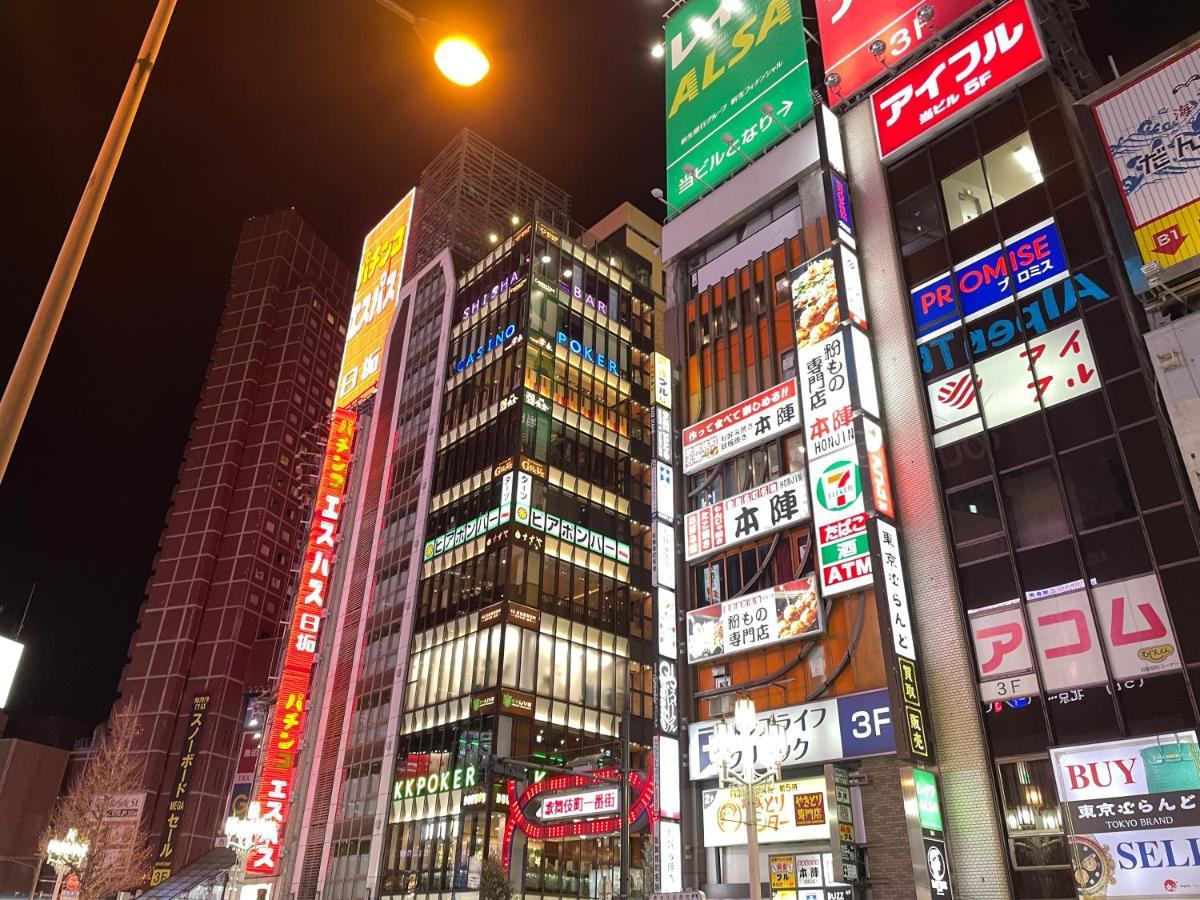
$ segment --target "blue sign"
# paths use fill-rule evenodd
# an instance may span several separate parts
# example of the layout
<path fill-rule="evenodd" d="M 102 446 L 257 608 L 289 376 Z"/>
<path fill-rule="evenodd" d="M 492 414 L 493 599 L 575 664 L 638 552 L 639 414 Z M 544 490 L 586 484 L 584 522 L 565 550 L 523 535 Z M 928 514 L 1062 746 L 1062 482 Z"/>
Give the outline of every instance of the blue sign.
<path fill-rule="evenodd" d="M 970 320 L 997 306 L 1028 294 L 1067 277 L 1068 271 L 1060 236 L 1053 220 L 1047 220 L 1005 240 L 1003 246 L 995 246 L 955 266 L 953 273 L 946 273 L 911 290 L 910 294 L 915 334 L 918 339 L 950 327 L 961 318 Z"/>
<path fill-rule="evenodd" d="M 841 731 L 843 758 L 852 758 L 889 753 L 895 751 L 895 740 L 886 688 L 837 698 L 839 723 Z"/>
<path fill-rule="evenodd" d="M 1079 313 L 1081 300 L 1090 300 L 1094 304 L 1110 298 L 1110 294 L 1084 274 L 1079 274 L 1046 287 L 1038 294 L 1024 300 L 1002 317 L 967 327 L 965 339 L 962 327 L 946 331 L 926 340 L 917 347 L 922 370 L 926 377 L 944 374 L 968 364 L 966 348 L 969 343 L 972 359 L 977 361 L 1003 350 L 1020 340 L 1041 335 Z"/>
<path fill-rule="evenodd" d="M 455 374 L 461 373 L 467 368 L 480 361 L 483 357 L 513 340 L 516 335 L 516 324 L 509 324 L 506 329 L 497 333 L 466 356 L 455 363 Z"/>
<path fill-rule="evenodd" d="M 562 331 L 557 331 L 556 338 L 558 344 L 566 346 L 574 353 L 618 376 L 623 376 L 617 361 L 595 352 L 591 347 L 583 345 L 580 341 L 570 338 Z"/>
<path fill-rule="evenodd" d="M 850 193 L 847 182 L 832 170 L 828 173 L 831 181 L 834 212 L 840 229 L 853 241 L 855 233 Z"/>

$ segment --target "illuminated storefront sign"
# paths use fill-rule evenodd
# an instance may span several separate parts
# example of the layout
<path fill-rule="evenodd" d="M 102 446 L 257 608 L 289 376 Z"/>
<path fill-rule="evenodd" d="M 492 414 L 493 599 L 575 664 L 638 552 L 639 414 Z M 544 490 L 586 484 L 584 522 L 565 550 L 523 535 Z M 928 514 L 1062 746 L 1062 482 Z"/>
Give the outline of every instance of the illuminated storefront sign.
<path fill-rule="evenodd" d="M 1027 0 L 1010 1 L 973 24 L 871 95 L 879 155 L 882 159 L 925 142 L 985 100 L 1037 74 L 1046 58 L 1035 20 Z"/>
<path fill-rule="evenodd" d="M 979 0 L 936 0 L 926 3 L 915 3 L 911 0 L 878 0 L 850 2 L 846 0 L 817 0 L 816 5 L 821 50 L 830 104 L 836 108 L 873 83 L 890 76 L 909 56 L 919 51 L 932 37 L 950 34 L 952 25 L 979 4 Z M 927 6 L 933 13 L 932 19 L 923 20 L 918 12 Z"/>
<path fill-rule="evenodd" d="M 652 503 L 655 515 L 667 523 L 673 525 L 675 517 L 674 488 L 673 469 L 669 464 L 656 459 L 652 464 L 653 471 L 652 492 Z"/>
<path fill-rule="evenodd" d="M 654 748 L 655 772 L 658 773 L 656 793 L 656 808 L 658 815 L 672 819 L 679 819 L 681 811 L 681 795 L 679 742 L 677 738 L 657 734 L 654 738 Z"/>
<path fill-rule="evenodd" d="M 758 716 L 759 730 L 763 732 L 772 715 L 784 731 L 785 753 L 781 763 L 783 767 L 818 764 L 832 761 L 895 753 L 895 742 L 887 689 L 880 689 L 800 705 L 761 711 Z M 692 781 L 719 777 L 720 767 L 713 759 L 710 748 L 717 720 L 689 723 L 689 775 Z M 733 767 L 741 765 L 740 752 L 730 761 Z"/>
<path fill-rule="evenodd" d="M 969 622 L 975 649 L 981 697 L 987 701 L 1039 694 L 1038 678 L 1034 673 L 1034 656 L 1040 666 L 1044 690 L 1050 693 L 1109 682 L 1110 677 L 1104 661 L 1107 656 L 1113 680 L 1135 679 L 1179 669 L 1182 664 L 1164 599 L 1155 574 L 1147 575 L 1091 587 L 1091 601 L 1082 584 L 1025 600 L 1024 607 L 1016 600 L 970 612 Z M 1093 614 L 1093 601 L 1099 622 Z"/>
<path fill-rule="evenodd" d="M 656 726 L 660 733 L 670 735 L 678 732 L 679 727 L 678 706 L 678 684 L 676 662 L 661 658 L 657 664 L 654 691 L 655 720 Z"/>
<path fill-rule="evenodd" d="M 814 459 L 834 450 L 853 446 L 855 438 L 852 394 L 848 374 L 848 360 L 845 335 L 840 330 L 829 337 L 799 351 L 797 357 L 805 430 L 806 451 L 809 458 Z"/>
<path fill-rule="evenodd" d="M 712 466 L 723 460 L 775 439 L 796 429 L 800 424 L 796 379 L 792 378 L 749 398 L 743 402 L 682 430 L 683 474 L 692 474 Z"/>
<path fill-rule="evenodd" d="M 509 324 L 505 329 L 498 331 L 484 343 L 480 345 L 466 356 L 455 363 L 455 373 L 459 374 L 482 360 L 488 355 L 503 348 L 511 342 L 520 340 L 515 324 Z"/>
<path fill-rule="evenodd" d="M 813 577 L 809 576 L 773 588 L 744 595 L 735 599 L 689 611 L 686 616 L 688 661 L 691 665 L 822 633 L 824 620 Z"/>
<path fill-rule="evenodd" d="M 593 837 L 617 833 L 622 829 L 619 814 L 567 821 L 541 822 L 530 818 L 531 811 L 539 806 L 542 794 L 552 795 L 568 791 L 593 790 L 600 784 L 596 779 L 617 779 L 623 777 L 619 769 L 607 768 L 584 774 L 564 774 L 550 776 L 531 784 L 518 795 L 515 780 L 507 781 L 508 811 L 502 845 L 502 864 L 507 869 L 511 861 L 513 837 L 518 829 L 530 840 L 542 841 L 585 836 Z M 653 819 L 654 795 L 653 781 L 643 773 L 634 771 L 628 774 L 630 801 L 627 820 L 631 828 L 643 818 Z"/>
<path fill-rule="evenodd" d="M 339 410 L 333 413 L 316 495 L 300 579 L 287 638 L 271 722 L 265 735 L 264 760 L 256 792 L 265 818 L 279 827 L 275 839 L 252 846 L 246 865 L 249 875 L 274 875 L 278 866 L 279 840 L 287 820 L 305 716 L 311 672 L 327 600 L 357 420 L 356 412 Z"/>
<path fill-rule="evenodd" d="M 662 893 L 682 893 L 682 876 L 683 852 L 680 822 L 663 820 L 656 823 L 655 828 L 657 839 L 654 844 L 656 863 L 657 886 Z"/>
<path fill-rule="evenodd" d="M 569 348 L 571 352 L 619 377 L 624 377 L 622 372 L 616 360 L 614 360 L 594 351 L 592 347 L 585 345 L 581 341 L 568 337 L 563 331 L 556 331 L 556 340 L 558 344 Z"/>
<path fill-rule="evenodd" d="M 813 477 L 813 520 L 817 533 L 818 567 L 820 574 L 822 596 L 832 596 L 872 584 L 872 566 L 867 528 L 869 519 L 864 498 L 861 469 L 856 446 L 852 446 L 828 455 L 809 466 Z"/>
<path fill-rule="evenodd" d="M 347 407 L 373 390 L 378 383 L 384 347 L 396 310 L 396 302 L 403 279 L 405 258 L 415 196 L 414 188 L 366 235 L 347 331 L 334 408 Z"/>
<path fill-rule="evenodd" d="M 704 558 L 725 549 L 804 522 L 810 517 L 804 472 L 796 471 L 728 499 L 691 512 L 685 517 L 685 555 L 689 562 Z"/>
<path fill-rule="evenodd" d="M 660 655 L 672 659 L 677 657 L 678 648 L 677 644 L 676 599 L 674 591 L 664 587 L 657 587 L 657 633 L 658 651 Z"/>
<path fill-rule="evenodd" d="M 660 353 L 654 351 L 653 355 L 654 375 L 655 379 L 653 400 L 655 404 L 667 410 L 672 409 L 672 370 L 670 358 Z"/>
<path fill-rule="evenodd" d="M 1078 893 L 1081 898 L 1110 897 L 1200 897 L 1200 750 L 1194 730 L 1096 744 L 1049 749 L 1060 799 L 1066 814 L 1069 847 Z"/>
<path fill-rule="evenodd" d="M 486 291 L 474 301 L 465 307 L 461 316 L 461 321 L 467 320 L 474 314 L 484 308 L 491 302 L 496 299 L 502 294 L 517 286 L 521 276 L 519 272 L 513 271 L 512 273 L 503 277 L 500 282 L 493 286 L 490 291 Z"/>
<path fill-rule="evenodd" d="M 537 507 L 531 507 L 529 511 L 529 526 L 550 536 L 587 549 L 623 564 L 630 563 L 630 548 L 627 544 L 547 512 Z M 524 524 L 518 520 L 518 524 Z"/>
<path fill-rule="evenodd" d="M 802 10 L 798 0 L 743 0 L 735 6 L 725 0 L 691 0 L 672 12 L 665 25 L 667 164 L 667 203 L 680 210 L 699 199 L 708 188 L 715 188 L 811 117 L 813 107 Z M 721 139 L 726 132 L 735 138 L 732 148 Z M 773 116 L 762 113 L 763 104 L 772 106 Z"/>
<path fill-rule="evenodd" d="M 192 778 L 192 770 L 206 718 L 211 695 L 200 694 L 193 697 L 190 717 L 185 728 L 175 784 L 171 790 L 167 817 L 159 850 L 150 875 L 150 885 L 154 886 L 171 877 L 175 851 L 175 837 L 180 828 L 185 811 Z"/>
<path fill-rule="evenodd" d="M 478 771 L 474 765 L 464 767 L 400 779 L 393 783 L 393 800 L 400 801 L 452 790 L 459 790 L 475 786 L 478 782 Z"/>
<path fill-rule="evenodd" d="M 548 796 L 542 799 L 538 815 L 542 821 L 551 821 L 563 819 L 584 818 L 600 815 L 612 815 L 618 812 L 619 802 L 619 793 L 616 787 L 598 790 Z"/>
<path fill-rule="evenodd" d="M 822 776 L 760 785 L 754 791 L 759 843 L 828 840 L 830 833 L 829 818 L 826 807 L 825 781 Z M 704 847 L 746 846 L 746 791 L 742 786 L 703 790 L 701 799 Z"/>
<path fill-rule="evenodd" d="M 500 499 L 498 506 L 484 512 L 472 519 L 426 542 L 423 551 L 423 561 L 427 562 L 444 553 L 451 551 L 508 523 L 511 518 L 511 506 L 513 494 L 514 473 L 510 470 L 501 476 Z M 529 479 L 527 475 L 521 474 L 521 478 Z"/>
<path fill-rule="evenodd" d="M 1156 262 L 1165 268 L 1200 256 L 1200 135 L 1198 131 L 1199 97 L 1195 88 L 1195 74 L 1200 71 L 1200 46 L 1193 44 L 1143 75 L 1096 101 L 1091 109 L 1143 261 Z"/>

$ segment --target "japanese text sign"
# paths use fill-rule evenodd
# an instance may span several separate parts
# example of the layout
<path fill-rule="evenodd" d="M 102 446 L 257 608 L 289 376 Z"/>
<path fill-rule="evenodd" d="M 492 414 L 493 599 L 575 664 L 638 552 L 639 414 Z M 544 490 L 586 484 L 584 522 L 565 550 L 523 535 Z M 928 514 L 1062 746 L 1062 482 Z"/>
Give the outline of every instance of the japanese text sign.
<path fill-rule="evenodd" d="M 949 33 L 950 26 L 978 4 L 979 0 L 849 0 L 817 0 L 816 7 L 822 56 L 826 77 L 830 104 L 836 107 L 879 80 L 888 76 L 909 56 L 920 51 L 932 37 Z M 928 5 L 933 11 L 932 19 L 923 22 L 918 10 Z M 869 48 L 880 40 L 884 49 L 877 57 Z"/>
<path fill-rule="evenodd" d="M 1020 79 L 1032 76 L 1046 57 L 1028 0 L 1011 0 L 969 27 L 871 95 L 879 154 L 881 160 L 926 140 L 962 116 L 968 109 Z"/>
<path fill-rule="evenodd" d="M 693 474 L 737 454 L 777 438 L 799 427 L 800 423 L 796 378 L 783 382 L 717 414 L 683 429 L 682 438 L 683 470 L 685 474 Z"/>
<path fill-rule="evenodd" d="M 689 0 L 668 17 L 665 28 L 667 180 L 667 206 L 682 209 L 699 199 L 710 188 L 715 188 L 811 117 L 813 105 L 800 0 L 743 0 L 735 5 L 725 0 Z M 772 106 L 771 116 L 761 111 L 764 103 Z M 721 137 L 729 133 L 734 145 L 728 146 Z"/>
<path fill-rule="evenodd" d="M 821 606 L 817 596 L 813 576 L 745 595 L 723 602 L 687 612 L 687 647 L 689 663 L 693 664 L 821 633 L 824 624 Z"/>
<path fill-rule="evenodd" d="M 817 777 L 761 785 L 755 789 L 754 800 L 759 843 L 827 840 L 830 832 L 829 819 L 825 805 L 824 778 Z M 746 846 L 746 789 L 739 787 L 703 790 L 702 799 L 703 838 L 705 847 Z"/>
<path fill-rule="evenodd" d="M 735 545 L 764 536 L 807 520 L 809 515 L 804 472 L 796 471 L 748 491 L 691 512 L 685 518 L 685 556 L 690 563 Z"/>
<path fill-rule="evenodd" d="M 414 188 L 367 234 L 364 244 L 345 343 L 334 408 L 347 407 L 374 389 L 379 379 L 385 342 L 396 311 L 396 302 L 403 278 L 405 258 L 415 198 Z"/>
<path fill-rule="evenodd" d="M 167 801 L 167 816 L 164 826 L 158 855 L 153 864 L 150 881 L 153 887 L 171 876 L 174 864 L 176 834 L 180 831 L 192 780 L 192 775 L 211 697 L 207 694 L 193 696 L 191 712 L 184 729 L 176 780 Z"/>
<path fill-rule="evenodd" d="M 1200 255 L 1200 77 L 1200 45 L 1194 44 L 1094 104 L 1093 112 L 1128 219 L 1144 261 L 1170 266 Z"/>

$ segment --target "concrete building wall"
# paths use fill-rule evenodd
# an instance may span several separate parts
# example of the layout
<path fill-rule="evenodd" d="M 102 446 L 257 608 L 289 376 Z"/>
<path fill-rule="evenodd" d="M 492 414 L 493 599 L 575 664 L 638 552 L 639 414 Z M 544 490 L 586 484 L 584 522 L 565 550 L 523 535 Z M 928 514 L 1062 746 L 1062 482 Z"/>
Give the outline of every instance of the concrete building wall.
<path fill-rule="evenodd" d="M 38 844 L 62 785 L 69 755 L 69 751 L 16 739 L 0 739 L 0 895 L 27 894 L 33 881 L 39 852 Z"/>

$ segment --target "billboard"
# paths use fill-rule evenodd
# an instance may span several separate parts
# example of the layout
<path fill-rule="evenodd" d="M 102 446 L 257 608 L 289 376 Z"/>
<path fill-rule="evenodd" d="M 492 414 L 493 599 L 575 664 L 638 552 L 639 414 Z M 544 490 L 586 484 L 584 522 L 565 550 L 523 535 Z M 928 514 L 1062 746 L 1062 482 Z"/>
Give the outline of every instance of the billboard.
<path fill-rule="evenodd" d="M 806 43 L 800 0 L 742 0 L 736 4 L 723 0 L 689 0 L 672 14 L 665 24 L 667 203 L 677 213 L 723 182 L 782 139 L 812 115 L 813 107 Z M 772 115 L 763 114 L 764 103 L 772 106 Z M 731 146 L 722 139 L 727 134 L 732 140 Z"/>
<path fill-rule="evenodd" d="M 927 141 L 984 100 L 1036 74 L 1047 59 L 1028 0 L 1010 0 L 969 27 L 871 95 L 879 155 L 883 159 Z"/>
<path fill-rule="evenodd" d="M 756 539 L 807 520 L 810 515 L 803 471 L 795 471 L 732 497 L 688 513 L 685 518 L 685 556 L 689 563 L 745 542 Z"/>
<path fill-rule="evenodd" d="M 824 618 L 812 575 L 779 586 L 747 594 L 725 602 L 702 607 L 687 613 L 687 651 L 689 664 L 705 662 L 787 641 L 819 634 L 824 628 Z"/>
<path fill-rule="evenodd" d="M 738 404 L 683 429 L 682 437 L 683 474 L 693 474 L 737 454 L 775 439 L 799 427 L 800 423 L 796 378 L 792 378 L 759 393 Z"/>
<path fill-rule="evenodd" d="M 346 408 L 373 390 L 378 383 L 384 346 L 396 309 L 396 302 L 402 282 L 405 258 L 415 199 L 415 187 L 369 232 L 364 241 L 335 399 L 334 408 Z"/>
<path fill-rule="evenodd" d="M 0 709 L 4 708 L 7 704 L 23 650 L 23 644 L 0 636 Z"/>
<path fill-rule="evenodd" d="M 759 843 L 772 843 L 828 840 L 830 832 L 830 818 L 826 809 L 825 781 L 822 776 L 760 785 L 754 789 L 754 799 Z M 703 838 L 705 847 L 745 846 L 747 841 L 746 826 L 746 789 L 739 786 L 702 791 Z"/>
<path fill-rule="evenodd" d="M 815 0 L 822 56 L 830 105 L 837 108 L 867 87 L 891 74 L 904 60 L 921 51 L 934 37 L 948 34 L 952 25 L 979 4 L 979 0 Z M 919 12 L 927 7 L 932 11 L 932 18 L 924 18 Z"/>
<path fill-rule="evenodd" d="M 1093 104 L 1092 112 L 1143 261 L 1168 267 L 1200 256 L 1200 44 L 1195 43 Z"/>
<path fill-rule="evenodd" d="M 1195 730 L 1102 743 L 1049 749 L 1060 800 L 1066 813 L 1066 824 L 1078 895 L 1082 898 L 1200 897 L 1200 803 L 1200 751 Z"/>

